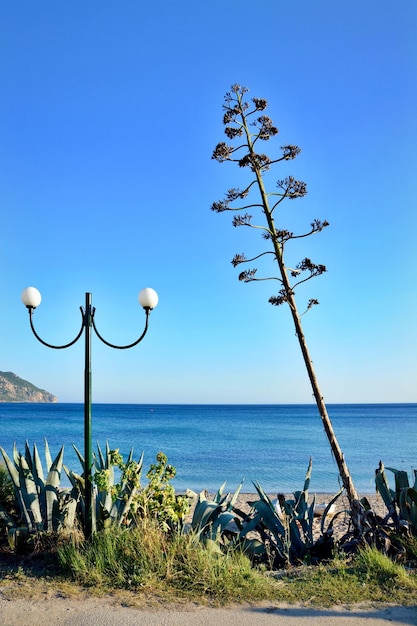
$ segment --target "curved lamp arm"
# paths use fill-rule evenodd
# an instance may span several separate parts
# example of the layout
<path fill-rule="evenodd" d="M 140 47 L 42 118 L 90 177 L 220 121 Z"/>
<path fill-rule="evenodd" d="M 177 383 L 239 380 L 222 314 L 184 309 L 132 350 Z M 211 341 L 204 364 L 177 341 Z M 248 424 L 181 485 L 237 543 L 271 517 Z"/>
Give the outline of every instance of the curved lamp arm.
<path fill-rule="evenodd" d="M 29 314 L 30 324 L 32 331 L 38 341 L 47 347 L 55 349 L 64 349 L 71 346 L 76 343 L 81 336 L 83 332 L 85 325 L 85 321 L 84 312 L 82 307 L 80 307 L 82 318 L 82 324 L 79 332 L 75 339 L 68 343 L 63 345 L 55 345 L 48 343 L 41 338 L 38 334 L 34 327 L 33 321 L 32 317 L 34 308 L 37 307 L 27 306 Z"/>
<path fill-rule="evenodd" d="M 127 349 L 135 346 L 142 341 L 146 334 L 148 329 L 149 317 L 150 311 L 150 307 L 144 307 L 146 315 L 146 319 L 145 326 L 144 330 L 140 337 L 134 342 L 130 344 L 121 346 L 119 345 L 115 345 L 105 340 L 100 334 L 95 324 L 94 317 L 94 310 L 92 316 L 92 325 L 97 336 L 103 343 L 112 348 L 119 349 Z"/>

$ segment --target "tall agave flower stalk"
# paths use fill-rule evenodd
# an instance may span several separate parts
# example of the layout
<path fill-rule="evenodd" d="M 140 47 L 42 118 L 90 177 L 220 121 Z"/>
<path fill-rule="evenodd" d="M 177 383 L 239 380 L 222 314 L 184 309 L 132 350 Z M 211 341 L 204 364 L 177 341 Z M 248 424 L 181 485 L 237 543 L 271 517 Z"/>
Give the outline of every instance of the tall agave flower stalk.
<path fill-rule="evenodd" d="M 223 200 L 213 203 L 212 210 L 219 213 L 225 211 L 245 211 L 250 209 L 260 210 L 266 220 L 263 225 L 252 224 L 252 216 L 246 212 L 236 214 L 233 219 L 233 226 L 246 226 L 261 230 L 263 238 L 271 243 L 271 249 L 249 259 L 243 254 L 236 255 L 231 262 L 235 266 L 251 262 L 266 255 L 273 255 L 279 269 L 279 275 L 272 278 L 279 281 L 281 287 L 278 293 L 270 298 L 269 302 L 274 305 L 288 304 L 318 410 L 352 510 L 355 526 L 359 526 L 362 508 L 358 500 L 357 493 L 341 449 L 337 440 L 315 372 L 302 326 L 301 318 L 295 298 L 295 289 L 301 284 L 325 272 L 327 267 L 312 262 L 309 258 L 305 258 L 293 268 L 287 268 L 284 258 L 285 248 L 289 241 L 316 234 L 329 225 L 327 221 L 314 220 L 307 232 L 298 234 L 282 229 L 275 224 L 274 216 L 277 209 L 284 200 L 290 200 L 302 197 L 307 193 L 306 184 L 289 176 L 277 182 L 278 192 L 267 192 L 264 183 L 264 175 L 273 164 L 294 159 L 301 151 L 296 145 L 286 145 L 281 147 L 281 154 L 276 158 L 271 158 L 258 150 L 259 143 L 268 140 L 279 133 L 269 117 L 262 113 L 268 105 L 266 99 L 252 98 L 250 102 L 244 100 L 248 89 L 234 84 L 225 97 L 223 122 L 225 126 L 225 134 L 236 146 L 221 142 L 215 148 L 212 158 L 222 163 L 228 161 L 237 163 L 240 168 L 248 168 L 253 175 L 248 185 L 243 189 L 230 189 Z M 240 273 L 239 280 L 249 282 L 270 279 L 257 277 L 257 269 L 249 269 Z M 242 206 L 234 206 L 234 202 L 243 200 L 248 197 L 248 202 Z M 307 305 L 307 310 L 319 302 L 315 299 L 310 299 Z"/>

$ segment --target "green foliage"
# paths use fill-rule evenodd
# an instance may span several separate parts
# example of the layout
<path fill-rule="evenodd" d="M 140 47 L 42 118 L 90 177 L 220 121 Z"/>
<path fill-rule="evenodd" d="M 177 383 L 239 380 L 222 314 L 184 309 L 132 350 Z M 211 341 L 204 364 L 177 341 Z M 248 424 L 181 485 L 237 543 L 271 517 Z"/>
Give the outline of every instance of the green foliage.
<path fill-rule="evenodd" d="M 125 463 L 118 450 L 111 450 L 107 441 L 105 452 L 97 444 L 97 452 L 94 457 L 93 477 L 96 487 L 93 493 L 93 530 L 100 530 L 108 527 L 113 524 L 128 526 L 132 520 L 131 514 L 134 507 L 133 502 L 140 489 L 140 480 L 143 464 L 143 454 L 138 461 L 133 461 L 133 448 L 130 452 Z M 66 472 L 73 487 L 78 492 L 80 505 L 79 513 L 81 518 L 84 519 L 85 513 L 85 465 L 84 457 L 74 445 L 75 450 L 84 472 L 80 475 L 65 467 Z"/>
<path fill-rule="evenodd" d="M 212 541 L 216 541 L 220 543 L 224 546 L 228 545 L 230 536 L 226 532 L 227 528 L 234 522 L 238 522 L 238 516 L 234 511 L 234 507 L 243 484 L 242 482 L 232 497 L 230 494 L 224 494 L 225 482 L 220 488 L 215 495 L 212 501 L 208 501 L 206 493 L 201 491 L 199 495 L 193 494 L 195 499 L 197 497 L 191 524 L 192 530 L 205 542 Z"/>
<path fill-rule="evenodd" d="M 285 499 L 284 495 L 278 498 L 278 502 L 274 504 L 264 491 L 259 483 L 254 483 L 260 499 L 250 503 L 254 512 L 247 521 L 239 534 L 239 538 L 246 537 L 249 532 L 258 532 L 265 546 L 265 550 L 268 554 L 273 566 L 284 566 L 288 564 L 301 562 L 310 552 L 314 544 L 313 531 L 314 510 L 315 500 L 308 506 L 308 489 L 311 477 L 312 463 L 310 459 L 303 490 L 294 492 L 293 498 Z"/>
<path fill-rule="evenodd" d="M 357 569 L 366 580 L 376 580 L 381 587 L 385 587 L 388 592 L 393 583 L 407 585 L 408 579 L 406 571 L 402 565 L 394 562 L 386 555 L 382 553 L 374 547 L 368 546 L 360 550 L 355 560 L 355 564 Z"/>
<path fill-rule="evenodd" d="M 156 463 L 151 465 L 147 474 L 148 484 L 142 487 L 141 480 L 143 465 L 143 453 L 138 461 L 133 460 L 133 449 L 125 462 L 118 449 L 111 450 L 107 441 L 105 453 L 97 445 L 97 455 L 94 455 L 94 481 L 96 488 L 94 493 L 93 524 L 95 531 L 107 528 L 113 524 L 126 527 L 136 523 L 137 518 L 151 517 L 155 519 L 164 530 L 181 529 L 189 509 L 189 500 L 188 496 L 176 495 L 170 481 L 175 477 L 176 469 L 168 463 L 167 456 L 160 451 L 156 457 Z M 84 471 L 81 476 L 65 468 L 73 485 L 80 492 L 81 515 L 84 515 Z M 84 470 L 84 459 L 80 452 L 75 449 Z"/>
<path fill-rule="evenodd" d="M 77 546 L 73 541 L 61 547 L 59 553 L 61 566 L 80 584 L 91 586 L 159 591 L 170 594 L 201 598 L 205 596 L 223 603 L 242 600 L 249 601 L 264 598 L 271 598 L 277 585 L 261 575 L 251 568 L 250 561 L 239 551 L 223 554 L 207 549 L 199 540 L 195 534 L 165 533 L 155 519 L 139 519 L 137 525 L 127 531 L 115 526 L 105 533 L 101 532 L 95 534 L 90 542 L 86 542 Z"/>
<path fill-rule="evenodd" d="M 64 528 L 72 528 L 74 524 L 77 498 L 77 494 L 73 491 L 59 488 L 63 461 L 64 448 L 62 447 L 54 461 L 52 461 L 48 444 L 45 439 L 46 480 L 36 444 L 31 455 L 27 442 L 25 448 L 25 455 L 19 453 L 15 445 L 13 449 L 13 460 L 9 458 L 4 449 L 0 447 L 2 455 L 14 488 L 16 509 L 18 513 L 14 516 L 10 515 L 6 519 L 3 515 L 0 518 L 10 529 L 17 526 L 24 526 L 29 532 L 50 531 L 58 531 Z"/>
<path fill-rule="evenodd" d="M 405 606 L 415 605 L 417 601 L 417 578 L 415 572 L 408 571 L 401 565 L 392 563 L 390 559 L 374 548 L 368 548 L 359 550 L 357 555 L 349 559 L 345 556 L 339 556 L 333 559 L 329 565 L 291 569 L 284 575 L 278 574 L 281 585 L 285 589 L 288 596 L 299 602 L 328 607 L 344 603 L 379 602 L 384 604 L 389 603 Z"/>
<path fill-rule="evenodd" d="M 254 483 L 259 499 L 248 503 L 251 507 L 251 512 L 246 514 L 236 508 L 236 502 L 242 483 L 233 496 L 224 494 L 224 483 L 212 500 L 208 500 L 205 491 L 199 494 L 194 511 L 191 528 L 206 544 L 215 542 L 219 550 L 225 551 L 231 548 L 238 547 L 256 563 L 264 563 L 272 569 L 307 560 L 317 561 L 332 556 L 334 547 L 332 532 L 333 520 L 326 526 L 326 517 L 331 506 L 340 495 L 342 490 L 332 499 L 323 514 L 321 526 L 321 536 L 315 543 L 313 535 L 314 500 L 308 505 L 308 490 L 313 462 L 310 461 L 303 489 L 294 493 L 292 498 L 279 497 L 276 502 L 272 502 L 259 483 Z"/>
<path fill-rule="evenodd" d="M 6 527 L 10 528 L 14 526 L 14 519 L 16 515 L 15 505 L 14 488 L 13 482 L 10 477 L 10 475 L 6 467 L 3 463 L 0 463 L 0 523 Z"/>
<path fill-rule="evenodd" d="M 386 469 L 394 474 L 395 480 L 395 489 L 390 489 L 384 466 L 381 461 L 375 477 L 376 487 L 388 509 L 388 515 L 385 521 L 391 519 L 394 526 L 397 531 L 408 533 L 417 537 L 417 470 L 414 470 L 414 481 L 412 486 L 410 486 L 408 474 L 404 471 L 386 467 Z"/>
<path fill-rule="evenodd" d="M 0 504 L 6 507 L 10 507 L 13 505 L 14 497 L 14 489 L 13 482 L 10 477 L 10 475 L 6 467 L 3 463 L 0 463 Z"/>
<path fill-rule="evenodd" d="M 176 495 L 174 487 L 169 483 L 176 476 L 176 469 L 172 465 L 168 464 L 168 458 L 164 453 L 158 452 L 156 459 L 157 463 L 151 464 L 150 468 L 146 476 L 149 482 L 139 493 L 135 496 L 132 509 L 136 514 L 143 518 L 148 517 L 155 519 L 163 530 L 178 530 L 183 528 L 186 514 L 188 513 L 190 505 L 190 496 Z"/>

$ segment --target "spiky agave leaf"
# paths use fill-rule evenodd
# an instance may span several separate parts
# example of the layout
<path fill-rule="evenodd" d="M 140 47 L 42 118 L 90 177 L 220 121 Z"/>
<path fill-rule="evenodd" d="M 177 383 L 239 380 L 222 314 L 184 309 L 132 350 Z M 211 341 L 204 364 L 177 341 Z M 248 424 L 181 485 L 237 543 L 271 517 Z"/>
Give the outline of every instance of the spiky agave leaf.
<path fill-rule="evenodd" d="M 337 494 L 330 500 L 325 509 L 322 516 L 321 521 L 321 534 L 329 533 L 333 526 L 334 522 L 335 514 L 332 518 L 326 530 L 325 529 L 325 525 L 327 516 L 333 505 L 342 494 L 345 488 L 341 488 Z M 345 511 L 342 512 L 345 513 Z"/>
<path fill-rule="evenodd" d="M 384 470 L 384 466 L 381 462 L 377 471 L 376 470 L 375 480 L 377 492 L 380 494 L 388 510 L 392 508 L 395 498 L 396 494 L 389 486 L 387 478 Z"/>
<path fill-rule="evenodd" d="M 20 458 L 18 454 L 16 444 L 14 444 L 13 451 L 13 456 L 14 462 L 10 459 L 5 450 L 1 447 L 0 449 L 14 487 L 18 505 L 20 509 L 22 517 L 25 521 L 28 527 L 32 525 L 32 521 L 27 508 L 20 482 L 19 461 Z"/>
<path fill-rule="evenodd" d="M 43 523 L 38 495 L 34 478 L 25 457 L 21 454 L 19 461 L 18 471 L 19 475 L 20 488 L 25 505 L 28 517 L 28 526 L 30 531 L 42 530 Z"/>
<path fill-rule="evenodd" d="M 221 505 L 214 501 L 208 501 L 204 492 L 202 491 L 199 495 L 195 507 L 191 524 L 192 527 L 196 532 L 201 533 L 207 526 L 210 522 L 210 519 L 216 511 L 221 511 Z"/>
<path fill-rule="evenodd" d="M 417 491 L 410 487 L 405 489 L 400 492 L 399 501 L 399 506 L 400 514 L 401 518 L 407 520 L 414 528 L 417 532 Z"/>
<path fill-rule="evenodd" d="M 50 468 L 45 482 L 46 500 L 46 525 L 48 531 L 56 530 L 61 521 L 59 518 L 59 513 L 57 505 L 58 497 L 58 489 L 60 482 L 62 468 L 63 464 L 64 446 L 62 446 L 58 454 L 50 466 Z"/>
<path fill-rule="evenodd" d="M 40 457 L 35 443 L 34 445 L 33 452 L 32 467 L 32 471 L 37 489 L 41 509 L 42 517 L 44 518 L 46 514 L 46 498 L 44 477 L 42 465 Z"/>
<path fill-rule="evenodd" d="M 48 442 L 46 438 L 45 439 L 45 449 L 46 469 L 47 474 L 50 470 L 52 463 L 52 459 L 50 451 Z"/>
<path fill-rule="evenodd" d="M 403 489 L 407 489 L 410 487 L 407 472 L 403 470 L 398 470 L 390 467 L 386 467 L 386 470 L 391 471 L 394 475 L 395 479 L 395 483 L 396 501 L 398 502 L 399 497 L 400 493 Z"/>

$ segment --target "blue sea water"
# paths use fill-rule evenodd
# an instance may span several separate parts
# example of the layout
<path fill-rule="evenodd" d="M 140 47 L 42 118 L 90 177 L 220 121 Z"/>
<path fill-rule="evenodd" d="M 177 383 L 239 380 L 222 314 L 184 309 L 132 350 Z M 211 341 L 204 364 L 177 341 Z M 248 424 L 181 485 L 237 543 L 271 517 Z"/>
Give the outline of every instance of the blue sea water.
<path fill-rule="evenodd" d="M 302 488 L 310 457 L 313 463 L 310 492 L 335 493 L 339 488 L 338 471 L 315 405 L 162 405 L 94 404 L 92 414 L 93 450 L 98 442 L 103 449 L 107 440 L 111 448 L 118 448 L 124 456 L 134 447 L 134 458 L 138 459 L 144 450 L 146 471 L 161 449 L 178 471 L 173 483 L 178 491 L 187 489 L 215 491 L 227 480 L 226 489 L 232 491 L 245 479 L 243 492 L 254 492 L 253 481 L 258 481 L 268 493 L 289 492 Z M 417 404 L 360 404 L 354 405 L 327 405 L 336 435 L 357 489 L 361 494 L 374 492 L 374 472 L 380 460 L 388 467 L 405 470 L 410 474 L 417 466 Z M 82 404 L 37 404 L 1 403 L 0 408 L 0 444 L 10 456 L 14 442 L 23 453 L 26 439 L 31 448 L 35 442 L 43 459 L 44 438 L 46 437 L 53 457 L 65 445 L 64 464 L 77 472 L 82 471 L 72 444 L 84 453 L 84 417 Z"/>

